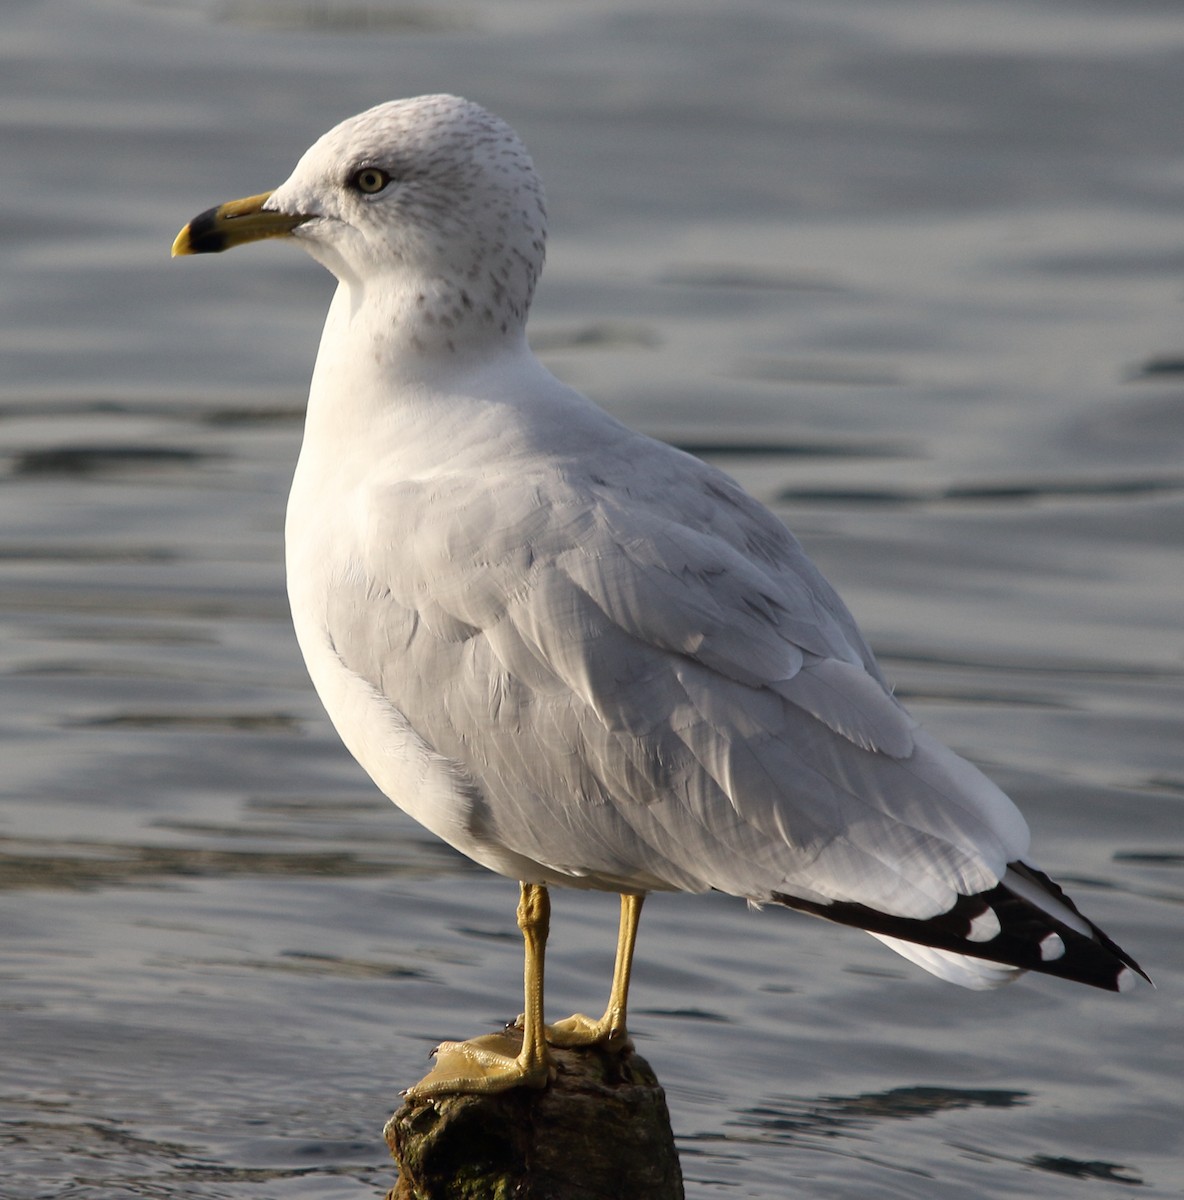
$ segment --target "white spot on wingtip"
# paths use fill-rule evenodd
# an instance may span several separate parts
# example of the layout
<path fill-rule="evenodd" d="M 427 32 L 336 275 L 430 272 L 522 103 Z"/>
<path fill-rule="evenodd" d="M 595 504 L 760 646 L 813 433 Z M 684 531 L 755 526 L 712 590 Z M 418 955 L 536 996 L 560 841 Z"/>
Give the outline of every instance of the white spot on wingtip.
<path fill-rule="evenodd" d="M 971 921 L 967 935 L 968 940 L 974 942 L 984 942 L 992 940 L 1001 932 L 1001 925 L 998 917 L 994 909 L 988 907 L 985 911 Z"/>
<path fill-rule="evenodd" d="M 1067 951 L 1063 941 L 1057 933 L 1048 933 L 1039 944 L 1040 952 L 1042 961 L 1052 961 L 1063 957 Z"/>
<path fill-rule="evenodd" d="M 1139 977 L 1135 971 L 1128 967 L 1123 967 L 1116 979 L 1116 985 L 1119 992 L 1125 992 L 1130 990 L 1137 985 Z"/>

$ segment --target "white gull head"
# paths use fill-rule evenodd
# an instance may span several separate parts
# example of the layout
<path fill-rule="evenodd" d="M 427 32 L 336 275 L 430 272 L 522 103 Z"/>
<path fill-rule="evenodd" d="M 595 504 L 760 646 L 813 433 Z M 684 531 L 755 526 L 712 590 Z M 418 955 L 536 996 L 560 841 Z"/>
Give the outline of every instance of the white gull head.
<path fill-rule="evenodd" d="M 303 155 L 290 178 L 270 195 L 265 210 L 307 217 L 291 234 L 345 286 L 354 313 L 365 303 L 372 328 L 379 313 L 413 347 L 433 354 L 521 335 L 545 253 L 546 214 L 542 185 L 522 141 L 505 122 L 474 103 L 455 96 L 435 95 L 385 103 L 346 120 L 324 135 Z"/>

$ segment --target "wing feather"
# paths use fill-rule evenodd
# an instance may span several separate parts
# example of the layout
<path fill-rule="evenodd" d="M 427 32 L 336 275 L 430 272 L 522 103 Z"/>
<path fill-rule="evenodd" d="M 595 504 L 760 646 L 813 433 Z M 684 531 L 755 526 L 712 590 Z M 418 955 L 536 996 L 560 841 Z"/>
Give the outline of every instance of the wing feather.
<path fill-rule="evenodd" d="M 924 735 L 890 693 L 851 616 L 784 527 L 722 475 L 694 459 L 666 450 L 654 454 L 649 475 L 623 460 L 615 477 L 584 478 L 570 465 L 547 464 L 500 474 L 438 471 L 429 479 L 373 487 L 364 500 L 367 555 L 339 580 L 336 612 L 366 613 L 366 621 L 334 619 L 328 631 L 341 661 L 379 690 L 426 743 L 474 780 L 484 804 L 470 831 L 577 884 L 724 890 L 762 900 L 775 894 L 870 905 L 913 919 L 948 909 L 957 894 L 989 888 L 1026 846 L 1026 827 L 1007 799 L 977 771 Z"/>

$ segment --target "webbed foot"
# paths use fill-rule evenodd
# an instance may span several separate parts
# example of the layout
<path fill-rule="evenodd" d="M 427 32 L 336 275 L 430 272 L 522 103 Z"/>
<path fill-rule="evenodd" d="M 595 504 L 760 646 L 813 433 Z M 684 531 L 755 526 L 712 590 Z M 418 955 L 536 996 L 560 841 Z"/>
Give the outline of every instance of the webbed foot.
<path fill-rule="evenodd" d="M 606 1013 L 601 1019 L 595 1020 L 579 1012 L 570 1017 L 545 1027 L 545 1037 L 549 1044 L 566 1048 L 599 1045 L 610 1050 L 623 1049 L 631 1040 L 622 1020 L 615 1014 Z"/>
<path fill-rule="evenodd" d="M 517 1038 L 503 1034 L 489 1034 L 461 1042 L 443 1042 L 434 1050 L 435 1064 L 428 1074 L 404 1093 L 408 1099 L 417 1100 L 451 1094 L 491 1094 L 522 1086 L 544 1088 L 550 1079 L 551 1066 L 546 1057 L 531 1053 L 525 1045 L 521 1047 Z"/>
<path fill-rule="evenodd" d="M 575 1048 L 598 1045 L 610 1050 L 621 1050 L 631 1041 L 622 1021 L 613 1014 L 607 1013 L 598 1020 L 581 1013 L 577 1013 L 568 1018 L 544 1026 L 545 1041 L 550 1045 L 563 1048 Z M 523 1029 L 524 1017 L 520 1014 L 514 1024 L 514 1028 Z"/>

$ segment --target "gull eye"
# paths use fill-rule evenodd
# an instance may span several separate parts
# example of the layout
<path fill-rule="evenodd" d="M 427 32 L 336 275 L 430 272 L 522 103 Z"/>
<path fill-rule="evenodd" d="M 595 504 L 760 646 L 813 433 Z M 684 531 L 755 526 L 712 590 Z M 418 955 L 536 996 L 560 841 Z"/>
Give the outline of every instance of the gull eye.
<path fill-rule="evenodd" d="M 390 174 L 378 167 L 365 167 L 354 173 L 349 180 L 351 186 L 364 194 L 372 195 L 380 192 L 386 188 L 392 180 Z"/>

